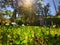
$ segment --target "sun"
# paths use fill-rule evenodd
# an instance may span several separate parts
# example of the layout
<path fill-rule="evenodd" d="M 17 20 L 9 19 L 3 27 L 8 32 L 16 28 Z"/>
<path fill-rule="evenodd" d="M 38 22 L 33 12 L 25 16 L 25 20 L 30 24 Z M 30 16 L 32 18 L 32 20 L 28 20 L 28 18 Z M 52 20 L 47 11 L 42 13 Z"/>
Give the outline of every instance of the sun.
<path fill-rule="evenodd" d="M 24 0 L 29 4 L 31 0 Z"/>
<path fill-rule="evenodd" d="M 24 0 L 23 2 L 25 7 L 29 7 L 32 6 L 32 0 Z"/>

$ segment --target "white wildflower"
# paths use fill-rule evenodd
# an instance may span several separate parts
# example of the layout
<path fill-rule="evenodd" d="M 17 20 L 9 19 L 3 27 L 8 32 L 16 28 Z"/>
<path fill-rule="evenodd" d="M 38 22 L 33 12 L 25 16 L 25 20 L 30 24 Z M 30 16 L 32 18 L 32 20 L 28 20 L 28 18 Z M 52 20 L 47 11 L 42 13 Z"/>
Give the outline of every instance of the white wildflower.
<path fill-rule="evenodd" d="M 25 26 L 23 23 L 22 26 Z"/>
<path fill-rule="evenodd" d="M 17 23 L 13 22 L 10 24 L 17 25 L 15 24 Z"/>
<path fill-rule="evenodd" d="M 57 27 L 55 26 L 57 25 L 53 25 L 53 28 Z"/>
<path fill-rule="evenodd" d="M 4 24 L 7 25 L 9 25 L 9 23 Z"/>

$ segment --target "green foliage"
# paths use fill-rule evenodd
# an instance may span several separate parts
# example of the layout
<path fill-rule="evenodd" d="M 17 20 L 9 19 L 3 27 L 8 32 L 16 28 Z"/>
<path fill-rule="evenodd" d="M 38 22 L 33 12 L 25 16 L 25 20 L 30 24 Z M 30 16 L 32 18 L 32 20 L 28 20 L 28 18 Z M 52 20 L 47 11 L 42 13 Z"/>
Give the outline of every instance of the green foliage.
<path fill-rule="evenodd" d="M 55 42 L 60 40 L 59 35 L 60 37 L 60 33 L 58 32 L 60 32 L 60 28 L 56 29 L 57 28 L 52 29 L 54 28 L 48 29 L 50 28 L 45 27 L 33 26 L 22 26 L 18 27 L 14 26 L 15 27 L 8 26 L 10 27 L 6 26 L 7 27 L 4 26 L 0 28 L 1 31 L 0 32 L 1 33 L 0 38 L 1 39 L 0 42 L 0 43 L 3 42 L 3 45 L 7 44 L 8 45 L 41 45 L 39 44 L 44 45 L 42 44 L 47 45 L 45 44 L 50 45 L 56 44 L 55 43 Z M 58 39 L 56 39 L 54 38 L 57 33 L 57 35 Z M 50 34 L 49 35 L 49 31 L 50 29 Z M 56 43 L 59 44 L 60 44 L 60 43 Z M 59 30 L 58 31 L 58 29 L 59 29 Z M 3 37 L 1 37 L 1 36 L 2 36 Z M 52 40 L 51 41 L 51 39 L 52 39 Z"/>
<path fill-rule="evenodd" d="M 19 13 L 21 17 L 21 21 L 24 23 L 32 23 L 37 20 L 36 13 L 35 15 L 36 10 L 35 9 L 25 8 L 24 6 L 20 6 L 19 9 Z M 32 8 L 32 7 L 31 6 L 31 8 Z"/>
<path fill-rule="evenodd" d="M 46 18 L 47 22 L 46 20 L 48 26 L 49 25 L 56 25 L 56 27 L 59 27 L 60 25 L 60 18 L 56 17 L 55 18 L 53 17 L 49 18 Z"/>
<path fill-rule="evenodd" d="M 8 14 L 11 18 L 13 14 L 14 13 L 9 10 L 7 10 L 6 12 L 7 16 Z"/>

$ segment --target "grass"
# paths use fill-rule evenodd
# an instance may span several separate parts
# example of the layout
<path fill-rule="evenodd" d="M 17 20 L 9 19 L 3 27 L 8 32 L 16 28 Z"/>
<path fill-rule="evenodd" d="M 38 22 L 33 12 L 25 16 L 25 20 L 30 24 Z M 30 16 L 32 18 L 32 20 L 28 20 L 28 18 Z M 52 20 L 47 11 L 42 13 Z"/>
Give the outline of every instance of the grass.
<path fill-rule="evenodd" d="M 0 45 L 54 45 L 56 42 L 56 45 L 60 45 L 59 41 L 60 39 L 60 28 L 50 28 L 37 26 L 18 26 L 20 27 L 15 26 L 11 27 L 12 26 L 4 26 L 0 28 Z M 58 43 L 57 44 L 57 42 L 58 42 Z"/>

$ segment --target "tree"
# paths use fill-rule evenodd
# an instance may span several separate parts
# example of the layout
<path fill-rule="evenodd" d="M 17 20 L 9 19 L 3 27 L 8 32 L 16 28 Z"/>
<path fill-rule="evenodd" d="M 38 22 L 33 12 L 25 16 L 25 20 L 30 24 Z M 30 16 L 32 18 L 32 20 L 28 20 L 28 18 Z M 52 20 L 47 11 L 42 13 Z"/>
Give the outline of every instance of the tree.
<path fill-rule="evenodd" d="M 59 16 L 60 14 L 60 6 L 58 6 L 58 11 L 56 15 L 57 16 Z"/>
<path fill-rule="evenodd" d="M 46 18 L 49 12 L 49 9 L 50 5 L 48 2 L 48 4 L 44 6 L 44 15 Z"/>
<path fill-rule="evenodd" d="M 55 6 L 55 1 L 53 0 L 53 2 L 55 9 L 55 10 L 57 14 L 56 4 Z"/>
<path fill-rule="evenodd" d="M 22 7 L 20 7 L 19 11 L 21 18 L 22 22 L 27 23 L 32 23 L 36 20 L 36 16 L 34 11 L 33 10 L 33 9 L 26 8 Z"/>
<path fill-rule="evenodd" d="M 45 26 L 47 26 L 47 17 L 49 14 L 50 9 L 48 8 L 50 7 L 49 3 L 45 5 L 44 5 L 43 9 L 44 21 Z"/>
<path fill-rule="evenodd" d="M 58 10 L 56 16 L 59 16 L 60 14 L 60 1 L 59 3 Z"/>
<path fill-rule="evenodd" d="M 17 12 L 19 16 L 20 15 L 22 22 L 27 23 L 32 23 L 36 21 L 37 19 L 38 21 L 38 18 L 36 14 L 40 15 L 38 16 L 42 15 L 42 17 L 45 16 L 47 16 L 49 9 L 49 5 L 47 4 L 46 6 L 42 7 L 41 1 L 43 0 L 27 0 L 29 1 L 25 0 L 24 1 L 22 0 L 1 0 L 1 6 L 0 7 L 6 8 L 6 6 L 12 6 L 10 7 L 14 9 L 14 11 L 12 12 L 9 10 L 4 11 L 7 13 L 4 15 L 9 15 L 10 16 L 12 21 L 15 22 L 16 22 L 16 18 Z M 18 1 L 21 1 L 19 4 Z M 34 2 L 33 3 L 33 1 L 34 1 Z M 28 3 L 28 4 L 27 5 L 27 3 Z M 21 4 L 21 5 L 20 6 L 20 4 Z M 40 18 L 40 17 L 39 16 L 39 18 Z"/>
<path fill-rule="evenodd" d="M 31 3 L 33 4 L 27 7 L 23 5 L 22 4 L 19 8 L 19 13 L 21 16 L 21 18 L 23 22 L 30 23 L 30 24 L 37 20 L 38 19 L 36 15 L 38 9 L 37 8 L 37 2 L 42 0 L 37 0 L 39 1 L 35 0 L 34 3 Z"/>
<path fill-rule="evenodd" d="M 12 17 L 12 19 L 15 23 L 16 22 L 16 18 L 17 8 L 18 7 L 17 4 L 17 0 L 0 0 L 0 5 L 1 3 L 0 7 L 3 8 L 7 8 L 5 7 L 10 5 L 13 9 L 14 9 Z M 10 12 L 11 13 L 10 11 L 8 12 L 7 12 L 8 14 Z M 9 14 L 9 15 L 10 15 L 10 14 Z"/>

